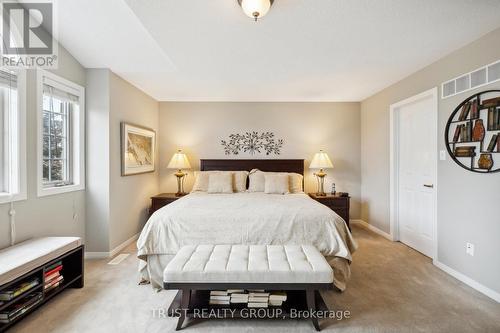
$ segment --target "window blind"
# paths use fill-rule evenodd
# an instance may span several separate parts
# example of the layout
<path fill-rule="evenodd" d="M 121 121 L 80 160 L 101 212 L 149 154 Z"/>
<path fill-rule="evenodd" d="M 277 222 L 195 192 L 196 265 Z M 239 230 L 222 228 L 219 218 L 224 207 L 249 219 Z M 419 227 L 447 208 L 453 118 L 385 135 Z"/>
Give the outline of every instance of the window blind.
<path fill-rule="evenodd" d="M 70 93 L 44 83 L 43 86 L 43 94 L 45 94 L 52 97 L 52 98 L 56 98 L 64 102 L 76 103 L 77 105 L 79 102 L 79 97 Z"/>

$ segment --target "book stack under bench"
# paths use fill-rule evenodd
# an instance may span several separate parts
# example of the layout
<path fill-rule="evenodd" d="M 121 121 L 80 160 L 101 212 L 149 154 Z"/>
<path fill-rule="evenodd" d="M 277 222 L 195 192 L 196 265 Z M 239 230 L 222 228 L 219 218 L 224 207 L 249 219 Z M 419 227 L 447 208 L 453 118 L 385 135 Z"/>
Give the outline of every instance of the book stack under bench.
<path fill-rule="evenodd" d="M 64 278 L 62 274 L 61 273 L 62 267 L 63 269 L 62 261 L 59 261 L 53 264 L 52 264 L 46 268 L 46 272 L 44 274 L 44 292 L 46 293 L 56 288 L 62 284 L 64 280 Z"/>
<path fill-rule="evenodd" d="M 242 305 L 251 308 L 266 308 L 272 306 L 282 306 L 283 302 L 285 302 L 287 298 L 286 292 L 282 291 L 270 291 L 250 289 L 249 290 L 239 289 L 230 289 L 226 290 L 214 290 L 210 291 L 209 305 Z"/>
<path fill-rule="evenodd" d="M 40 281 L 37 277 L 24 282 L 17 284 L 6 290 L 0 291 L 0 303 L 3 308 L 0 312 L 0 323 L 10 323 L 39 303 L 42 299 L 42 292 L 32 292 L 39 289 Z M 8 306 L 4 307 L 7 303 L 11 303 Z"/>

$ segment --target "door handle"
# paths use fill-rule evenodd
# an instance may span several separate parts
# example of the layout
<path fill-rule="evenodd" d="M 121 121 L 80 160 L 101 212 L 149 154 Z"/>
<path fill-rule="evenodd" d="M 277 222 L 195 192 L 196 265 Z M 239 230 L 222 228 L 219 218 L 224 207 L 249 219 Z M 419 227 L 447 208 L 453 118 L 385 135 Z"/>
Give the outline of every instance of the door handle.
<path fill-rule="evenodd" d="M 430 188 L 434 188 L 434 185 L 432 184 L 423 184 L 424 187 Z"/>

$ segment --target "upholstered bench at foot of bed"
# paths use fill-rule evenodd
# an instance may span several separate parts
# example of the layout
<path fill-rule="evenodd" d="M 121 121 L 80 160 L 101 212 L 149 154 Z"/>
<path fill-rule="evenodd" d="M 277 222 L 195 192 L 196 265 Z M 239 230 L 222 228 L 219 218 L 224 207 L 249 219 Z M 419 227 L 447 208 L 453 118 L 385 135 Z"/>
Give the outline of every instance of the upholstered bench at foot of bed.
<path fill-rule="evenodd" d="M 313 312 L 316 308 L 316 291 L 324 289 L 331 289 L 333 281 L 333 271 L 327 261 L 315 247 L 310 245 L 192 245 L 183 247 L 170 262 L 164 270 L 164 289 L 182 289 L 181 309 L 189 309 L 191 291 L 196 290 L 253 289 L 276 290 L 301 290 L 306 293 L 307 309 Z M 181 311 L 178 323 L 177 329 L 181 328 L 186 315 L 185 311 Z M 319 324 L 317 319 L 311 317 L 315 328 L 319 331 Z"/>

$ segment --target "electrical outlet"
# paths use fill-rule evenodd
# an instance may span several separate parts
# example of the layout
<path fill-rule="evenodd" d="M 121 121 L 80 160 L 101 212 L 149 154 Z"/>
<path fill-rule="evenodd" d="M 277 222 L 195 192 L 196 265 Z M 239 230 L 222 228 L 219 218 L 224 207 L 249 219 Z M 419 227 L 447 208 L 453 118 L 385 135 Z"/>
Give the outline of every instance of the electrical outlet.
<path fill-rule="evenodd" d="M 466 243 L 466 253 L 471 256 L 474 256 L 474 244 L 470 243 Z"/>
<path fill-rule="evenodd" d="M 439 155 L 440 160 L 444 161 L 445 159 L 446 161 L 446 151 L 444 150 L 440 150 Z"/>

